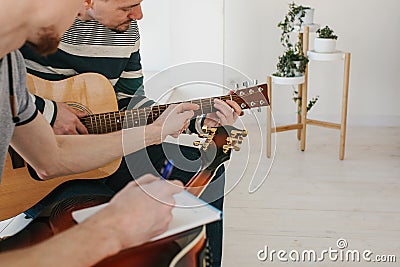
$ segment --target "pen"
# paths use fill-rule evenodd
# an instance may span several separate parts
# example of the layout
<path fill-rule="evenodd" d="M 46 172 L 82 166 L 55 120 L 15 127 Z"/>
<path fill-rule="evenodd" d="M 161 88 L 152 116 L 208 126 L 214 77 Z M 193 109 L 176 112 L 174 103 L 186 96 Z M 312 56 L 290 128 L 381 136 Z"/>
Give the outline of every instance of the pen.
<path fill-rule="evenodd" d="M 172 160 L 168 160 L 166 159 L 164 163 L 164 165 L 162 169 L 161 170 L 161 175 L 163 179 L 168 179 L 172 172 L 173 166 L 173 162 Z"/>

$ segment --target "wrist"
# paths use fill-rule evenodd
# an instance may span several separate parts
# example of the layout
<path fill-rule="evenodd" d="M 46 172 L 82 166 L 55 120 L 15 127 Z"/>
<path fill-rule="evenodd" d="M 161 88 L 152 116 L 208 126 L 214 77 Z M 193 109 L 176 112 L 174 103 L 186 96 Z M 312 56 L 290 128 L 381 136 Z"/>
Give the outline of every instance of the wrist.
<path fill-rule="evenodd" d="M 77 226 L 80 227 L 80 231 L 79 231 L 82 236 L 91 235 L 87 237 L 93 239 L 93 235 L 95 238 L 94 243 L 100 244 L 102 245 L 97 247 L 97 251 L 100 252 L 101 258 L 108 257 L 114 255 L 123 250 L 123 246 L 121 242 L 118 237 L 119 237 L 118 232 L 114 230 L 114 226 L 115 222 L 108 222 L 107 216 L 102 219 L 97 221 L 96 216 L 92 216 L 92 218 L 89 218 Z M 93 233 L 97 233 L 94 236 Z"/>
<path fill-rule="evenodd" d="M 166 138 L 162 136 L 162 127 L 154 123 L 152 124 L 145 126 L 144 132 L 145 136 L 144 141 L 145 139 L 145 146 L 160 144 Z"/>

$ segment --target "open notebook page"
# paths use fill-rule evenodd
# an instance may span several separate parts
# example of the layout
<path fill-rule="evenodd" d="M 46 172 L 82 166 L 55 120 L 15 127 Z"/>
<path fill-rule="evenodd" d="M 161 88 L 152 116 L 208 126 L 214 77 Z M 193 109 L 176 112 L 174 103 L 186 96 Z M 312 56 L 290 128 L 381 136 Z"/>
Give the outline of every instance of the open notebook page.
<path fill-rule="evenodd" d="M 182 192 L 174 195 L 176 203 L 174 208 L 172 210 L 173 218 L 167 231 L 151 239 L 153 241 L 179 233 L 196 227 L 216 221 L 221 219 L 222 215 L 222 212 L 186 191 L 182 191 Z M 108 203 L 103 204 L 83 209 L 72 212 L 72 216 L 78 224 L 101 209 L 105 207 Z"/>

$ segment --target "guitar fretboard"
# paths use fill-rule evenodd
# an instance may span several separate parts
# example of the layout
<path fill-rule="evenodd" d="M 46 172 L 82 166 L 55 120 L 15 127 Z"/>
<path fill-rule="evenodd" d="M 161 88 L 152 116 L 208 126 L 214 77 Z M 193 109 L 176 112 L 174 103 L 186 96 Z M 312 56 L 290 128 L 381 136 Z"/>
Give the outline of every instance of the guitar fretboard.
<path fill-rule="evenodd" d="M 129 128 L 143 126 L 153 123 L 171 104 L 167 104 L 161 105 L 147 107 L 138 109 L 134 109 L 121 112 L 120 111 L 90 115 L 82 118 L 81 121 L 88 130 L 89 134 L 99 134 L 108 133 L 120 130 L 124 128 Z M 228 100 L 232 100 L 240 105 L 245 102 L 238 95 L 225 95 L 227 96 L 214 97 L 203 99 L 198 99 L 186 102 L 191 103 L 198 104 L 200 108 L 195 111 L 194 117 L 215 112 L 214 103 L 214 99 L 220 99 L 224 101 Z M 172 104 L 178 104 L 183 102 L 181 102 Z M 246 104 L 245 108 L 249 107 Z"/>

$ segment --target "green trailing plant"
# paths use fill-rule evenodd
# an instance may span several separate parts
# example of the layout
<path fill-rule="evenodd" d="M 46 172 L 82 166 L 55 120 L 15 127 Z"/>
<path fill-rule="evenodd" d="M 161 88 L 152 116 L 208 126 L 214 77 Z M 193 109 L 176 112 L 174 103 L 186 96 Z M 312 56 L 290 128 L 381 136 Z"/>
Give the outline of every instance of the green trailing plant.
<path fill-rule="evenodd" d="M 318 38 L 331 39 L 337 40 L 338 36 L 335 35 L 333 30 L 328 26 L 323 27 L 325 28 L 319 28 L 316 32 Z"/>
<path fill-rule="evenodd" d="M 318 94 L 317 96 L 313 97 L 308 103 L 306 108 L 308 113 L 311 109 L 317 102 L 319 98 Z M 294 90 L 293 96 L 293 100 L 296 104 L 299 100 L 299 106 L 301 107 L 302 102 L 302 98 L 299 94 L 297 90 Z M 300 115 L 301 111 L 301 108 L 299 108 L 298 112 Z"/>
<path fill-rule="evenodd" d="M 300 28 L 303 22 L 303 18 L 305 17 L 305 10 L 310 9 L 310 7 L 306 7 L 299 5 L 298 5 L 293 2 L 289 4 L 289 8 L 288 13 L 287 13 L 282 21 L 278 23 L 278 27 L 282 30 L 281 37 L 281 42 L 285 49 L 289 49 L 293 47 L 293 45 L 290 41 L 290 33 L 294 31 L 295 23 L 296 19 L 298 19 L 300 23 Z"/>
<path fill-rule="evenodd" d="M 301 28 L 306 13 L 305 11 L 312 8 L 309 7 L 298 5 L 293 2 L 289 4 L 289 9 L 283 20 L 279 22 L 277 26 L 281 29 L 281 36 L 280 41 L 284 49 L 284 53 L 278 58 L 277 71 L 272 75 L 280 77 L 294 77 L 305 72 L 309 59 L 304 55 L 302 41 L 299 37 L 296 43 L 291 43 L 290 35 L 294 30 L 296 25 Z M 310 100 L 307 106 L 307 112 L 315 105 L 319 97 L 318 95 Z M 293 99 L 295 102 L 300 101 L 300 107 L 301 107 L 301 97 L 295 89 Z M 298 19 L 299 25 L 294 24 Z M 300 108 L 298 112 L 302 112 Z"/>
<path fill-rule="evenodd" d="M 294 77 L 300 73 L 304 73 L 308 62 L 309 60 L 304 55 L 304 54 L 292 49 L 289 49 L 282 55 L 278 58 L 277 71 L 273 75 L 280 77 Z"/>
<path fill-rule="evenodd" d="M 304 73 L 308 62 L 307 58 L 304 54 L 301 40 L 298 40 L 295 44 L 291 43 L 290 34 L 294 29 L 296 18 L 300 23 L 300 28 L 303 22 L 303 18 L 305 17 L 305 10 L 310 9 L 310 7 L 304 7 L 293 2 L 289 4 L 289 9 L 287 13 L 282 21 L 278 23 L 278 27 L 282 30 L 280 39 L 281 43 L 284 48 L 284 53 L 278 58 L 277 71 L 272 75 L 280 77 L 294 77 L 300 73 Z"/>

